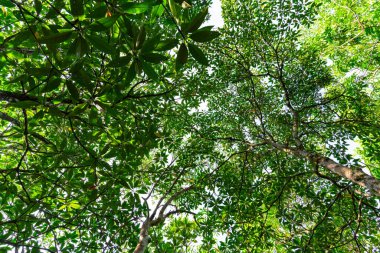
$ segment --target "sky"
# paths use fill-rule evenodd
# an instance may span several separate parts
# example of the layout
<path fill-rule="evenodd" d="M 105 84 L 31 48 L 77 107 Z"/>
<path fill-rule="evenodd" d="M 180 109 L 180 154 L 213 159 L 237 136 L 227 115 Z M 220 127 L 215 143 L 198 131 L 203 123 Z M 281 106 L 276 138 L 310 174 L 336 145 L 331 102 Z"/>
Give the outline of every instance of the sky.
<path fill-rule="evenodd" d="M 215 28 L 219 28 L 223 26 L 224 22 L 222 16 L 221 0 L 213 0 L 211 5 L 209 9 L 210 17 L 210 19 L 203 25 L 205 26 L 214 25 Z"/>

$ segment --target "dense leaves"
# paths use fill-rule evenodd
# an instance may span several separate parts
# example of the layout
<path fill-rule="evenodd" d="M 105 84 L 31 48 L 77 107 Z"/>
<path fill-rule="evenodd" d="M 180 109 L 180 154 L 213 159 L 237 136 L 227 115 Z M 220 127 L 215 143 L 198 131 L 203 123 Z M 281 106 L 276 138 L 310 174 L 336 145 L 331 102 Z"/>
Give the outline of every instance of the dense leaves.
<path fill-rule="evenodd" d="M 380 16 L 378 4 L 371 1 L 269 1 L 223 0 L 224 27 L 217 31 L 204 24 L 209 13 L 205 1 L 149 0 L 142 1 L 32 0 L 28 1 L 0 0 L 0 166 L 0 251 L 55 252 L 327 252 L 378 252 L 380 211 L 378 197 L 380 193 L 379 169 L 378 98 L 378 62 L 374 56 L 378 51 L 377 21 Z M 356 154 L 348 146 L 355 141 L 361 148 Z"/>

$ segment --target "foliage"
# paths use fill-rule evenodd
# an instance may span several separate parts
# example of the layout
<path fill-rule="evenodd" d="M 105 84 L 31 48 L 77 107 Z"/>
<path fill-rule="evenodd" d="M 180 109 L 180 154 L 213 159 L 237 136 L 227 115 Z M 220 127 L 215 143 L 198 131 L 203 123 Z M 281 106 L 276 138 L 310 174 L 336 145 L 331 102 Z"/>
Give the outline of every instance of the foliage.
<path fill-rule="evenodd" d="M 204 1 L 151 0 L 137 1 L 30 0 L 26 1 L 0 0 L 0 102 L 4 108 L 0 111 L 0 191 L 0 247 L 2 251 L 23 249 L 29 252 L 252 252 L 379 252 L 379 206 L 380 182 L 362 171 L 362 162 L 378 164 L 378 63 L 368 52 L 376 55 L 378 38 L 377 27 L 378 5 L 368 0 L 360 4 L 352 1 L 261 1 L 223 0 L 224 27 L 218 31 L 203 25 L 209 12 Z M 363 160 L 352 157 L 346 144 L 354 139 L 361 140 Z M 365 21 L 359 18 L 368 11 Z M 328 15 L 333 8 L 337 15 Z M 375 176 L 377 170 L 369 167 Z"/>

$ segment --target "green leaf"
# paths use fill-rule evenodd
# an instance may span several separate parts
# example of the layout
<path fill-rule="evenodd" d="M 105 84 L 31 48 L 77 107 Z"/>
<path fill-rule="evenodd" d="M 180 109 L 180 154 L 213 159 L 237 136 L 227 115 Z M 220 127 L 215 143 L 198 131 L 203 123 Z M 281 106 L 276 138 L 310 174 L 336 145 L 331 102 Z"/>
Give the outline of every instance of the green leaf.
<path fill-rule="evenodd" d="M 23 101 L 21 101 L 10 103 L 9 105 L 14 107 L 21 108 L 25 109 L 37 106 L 40 104 L 37 101 L 27 100 Z"/>
<path fill-rule="evenodd" d="M 206 57 L 200 48 L 193 44 L 189 43 L 188 44 L 188 45 L 190 53 L 194 58 L 196 60 L 201 64 L 204 65 L 208 65 L 208 61 Z"/>
<path fill-rule="evenodd" d="M 208 42 L 216 38 L 220 35 L 220 33 L 216 31 L 208 31 L 202 30 L 204 31 L 197 31 L 191 34 L 190 37 L 193 40 L 197 42 Z"/>
<path fill-rule="evenodd" d="M 66 86 L 70 94 L 72 99 L 76 101 L 80 100 L 79 99 L 79 92 L 78 90 L 73 83 L 69 80 L 66 81 Z"/>
<path fill-rule="evenodd" d="M 169 6 L 170 9 L 173 16 L 177 21 L 178 23 L 179 19 L 180 7 L 178 4 L 176 4 L 174 0 L 168 0 Z"/>
<path fill-rule="evenodd" d="M 84 1 L 82 0 L 70 0 L 71 15 L 72 14 L 74 16 L 82 16 L 84 13 Z"/>
<path fill-rule="evenodd" d="M 129 2 L 127 3 L 123 3 L 122 6 L 125 13 L 130 14 L 140 14 L 145 12 L 149 10 L 149 8 L 153 6 L 152 2 L 134 3 Z"/>
<path fill-rule="evenodd" d="M 9 7 L 14 7 L 14 4 L 9 0 L 0 0 L 0 6 Z"/>
<path fill-rule="evenodd" d="M 146 61 L 153 63 L 159 63 L 168 59 L 169 58 L 165 56 L 160 54 L 154 53 L 145 53 L 147 54 L 142 54 L 141 57 Z"/>
<path fill-rule="evenodd" d="M 68 50 L 68 55 L 74 55 L 77 57 L 81 57 L 85 55 L 85 54 L 89 52 L 89 46 L 86 40 L 79 36 L 80 37 L 76 38 Z"/>
<path fill-rule="evenodd" d="M 74 107 L 68 115 L 68 117 L 73 117 L 80 114 L 86 110 L 88 106 L 86 103 L 82 103 L 84 104 L 80 104 Z"/>
<path fill-rule="evenodd" d="M 183 42 L 180 46 L 179 50 L 177 54 L 176 63 L 176 69 L 178 70 L 187 62 L 188 56 L 188 50 L 185 44 Z"/>
<path fill-rule="evenodd" d="M 146 40 L 141 49 L 141 52 L 150 52 L 154 50 L 160 41 L 160 37 L 162 37 L 159 35 L 157 36 L 156 36 L 147 40 Z"/>
<path fill-rule="evenodd" d="M 130 66 L 127 74 L 126 81 L 127 84 L 130 84 L 136 76 L 135 64 L 135 60 Z"/>
<path fill-rule="evenodd" d="M 105 53 L 109 54 L 113 54 L 114 50 L 106 41 L 106 38 L 97 36 L 95 35 L 87 35 L 86 37 L 93 46 L 99 50 Z"/>
<path fill-rule="evenodd" d="M 39 43 L 46 44 L 55 44 L 60 43 L 69 39 L 73 33 L 73 31 L 67 31 L 59 33 L 58 33 L 46 36 L 39 38 L 38 39 Z"/>
<path fill-rule="evenodd" d="M 93 31 L 103 31 L 108 29 L 112 27 L 117 20 L 119 16 L 118 15 L 114 15 L 110 17 L 105 17 L 97 20 L 87 28 Z"/>
<path fill-rule="evenodd" d="M 164 12 L 164 10 L 165 10 L 163 5 L 161 3 L 160 5 L 154 6 L 152 9 L 151 14 L 150 23 L 154 23 L 157 19 L 159 17 L 161 17 Z"/>
<path fill-rule="evenodd" d="M 42 4 L 40 0 L 34 0 L 34 6 L 37 14 L 38 16 L 41 12 L 42 8 Z"/>
<path fill-rule="evenodd" d="M 142 63 L 142 67 L 145 74 L 150 78 L 154 80 L 157 80 L 159 76 L 158 75 L 155 71 L 152 66 L 144 61 L 140 62 Z"/>
<path fill-rule="evenodd" d="M 48 82 L 44 88 L 42 90 L 43 93 L 49 92 L 54 90 L 59 87 L 60 83 L 61 83 L 61 79 L 56 77 L 52 77 L 54 78 L 50 78 Z"/>
<path fill-rule="evenodd" d="M 204 8 L 203 10 L 194 17 L 192 19 L 187 27 L 184 32 L 189 33 L 196 31 L 202 24 L 203 23 L 208 12 L 208 8 Z"/>
<path fill-rule="evenodd" d="M 159 42 L 155 48 L 156 51 L 164 51 L 169 50 L 177 46 L 179 42 L 177 39 L 169 39 Z"/>
<path fill-rule="evenodd" d="M 135 48 L 137 49 L 141 49 L 145 40 L 146 36 L 146 31 L 144 26 L 141 26 L 141 27 L 137 36 L 135 39 L 136 43 L 135 41 Z"/>
<path fill-rule="evenodd" d="M 128 56 L 123 56 L 115 59 L 109 62 L 108 66 L 111 67 L 123 67 L 127 65 L 128 65 L 131 60 L 132 56 L 131 54 L 126 55 Z"/>

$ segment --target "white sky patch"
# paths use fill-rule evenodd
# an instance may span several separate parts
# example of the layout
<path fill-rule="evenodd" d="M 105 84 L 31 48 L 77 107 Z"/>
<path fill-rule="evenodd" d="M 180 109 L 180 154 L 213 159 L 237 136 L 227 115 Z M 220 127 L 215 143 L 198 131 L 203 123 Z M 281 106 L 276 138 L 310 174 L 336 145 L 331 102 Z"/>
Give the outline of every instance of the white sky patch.
<path fill-rule="evenodd" d="M 222 12 L 221 1 L 219 0 L 213 0 L 211 5 L 209 9 L 210 17 L 210 19 L 206 22 L 205 22 L 203 26 L 208 26 L 212 25 L 216 28 L 220 28 L 224 25 L 224 21 L 222 16 Z"/>

